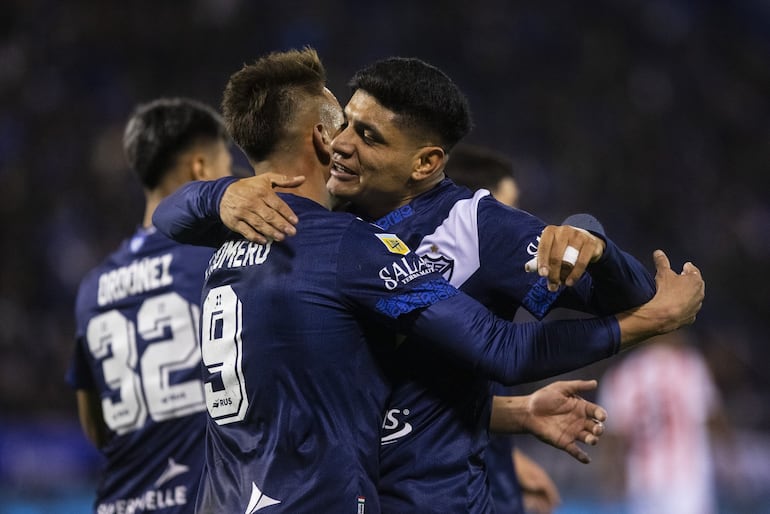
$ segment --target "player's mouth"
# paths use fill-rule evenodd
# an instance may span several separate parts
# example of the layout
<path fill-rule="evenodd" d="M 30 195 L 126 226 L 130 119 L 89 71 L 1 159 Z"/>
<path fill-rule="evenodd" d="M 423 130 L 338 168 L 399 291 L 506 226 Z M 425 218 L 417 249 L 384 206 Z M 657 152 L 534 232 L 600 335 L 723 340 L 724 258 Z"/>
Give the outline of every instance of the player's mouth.
<path fill-rule="evenodd" d="M 331 167 L 330 173 L 332 177 L 343 181 L 347 180 L 351 180 L 357 177 L 357 173 L 341 164 L 337 161 L 334 161 Z"/>

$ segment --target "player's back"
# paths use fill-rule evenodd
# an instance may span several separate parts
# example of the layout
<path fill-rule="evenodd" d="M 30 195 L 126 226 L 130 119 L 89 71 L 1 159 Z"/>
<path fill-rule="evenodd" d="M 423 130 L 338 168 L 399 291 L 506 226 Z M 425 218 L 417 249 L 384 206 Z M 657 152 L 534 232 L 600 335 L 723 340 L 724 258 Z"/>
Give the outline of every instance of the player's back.
<path fill-rule="evenodd" d="M 192 512 L 203 459 L 200 443 L 205 432 L 205 409 L 200 371 L 198 332 L 200 294 L 205 266 L 211 255 L 210 249 L 181 245 L 152 230 L 139 229 L 135 235 L 86 276 L 81 284 L 76 305 L 77 347 L 68 379 L 77 389 L 95 390 L 101 397 L 104 422 L 109 430 L 110 440 L 102 449 L 107 460 L 97 492 L 96 508 L 100 512 L 118 511 L 122 508 L 163 508 L 170 513 Z"/>
<path fill-rule="evenodd" d="M 260 506 L 279 505 L 280 512 L 379 512 L 376 489 L 378 432 L 388 391 L 369 341 L 376 335 L 356 315 L 356 305 L 348 299 L 349 284 L 382 282 L 376 272 L 356 279 L 355 237 L 350 237 L 350 225 L 367 225 L 351 216 L 332 212 L 309 200 L 287 194 L 286 199 L 300 219 L 297 235 L 283 242 L 258 245 L 236 237 L 224 243 L 213 256 L 204 290 L 202 355 L 210 376 L 205 385 L 207 406 L 210 413 L 207 464 L 198 505 L 200 512 L 252 512 Z"/>

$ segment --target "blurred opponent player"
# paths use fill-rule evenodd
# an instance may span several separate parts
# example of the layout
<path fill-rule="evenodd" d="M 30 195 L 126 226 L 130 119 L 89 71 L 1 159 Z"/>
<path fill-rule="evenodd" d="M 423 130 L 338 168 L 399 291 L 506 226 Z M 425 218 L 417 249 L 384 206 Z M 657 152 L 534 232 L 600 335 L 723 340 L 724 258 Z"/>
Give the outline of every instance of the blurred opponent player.
<path fill-rule="evenodd" d="M 607 425 L 610 445 L 602 450 L 605 472 L 604 482 L 625 486 L 626 506 L 630 514 L 649 514 L 667 512 L 682 514 L 714 514 L 719 511 L 712 438 L 726 435 L 728 426 L 719 393 L 706 361 L 691 335 L 683 331 L 658 337 L 655 344 L 631 352 L 606 372 L 599 395 L 612 409 L 613 416 Z"/>
<path fill-rule="evenodd" d="M 127 160 L 143 185 L 146 204 L 142 226 L 112 254 L 82 279 L 76 303 L 76 346 L 66 380 L 76 389 L 79 417 L 85 433 L 107 459 L 96 492 L 95 513 L 162 511 L 166 513 L 192 513 L 203 460 L 202 444 L 205 430 L 205 410 L 198 338 L 199 308 L 204 269 L 212 255 L 211 249 L 177 244 L 156 231 L 150 220 L 159 201 L 187 181 L 221 178 L 231 174 L 230 142 L 220 116 L 206 105 L 184 98 L 163 98 L 138 106 L 126 125 L 123 142 Z"/>

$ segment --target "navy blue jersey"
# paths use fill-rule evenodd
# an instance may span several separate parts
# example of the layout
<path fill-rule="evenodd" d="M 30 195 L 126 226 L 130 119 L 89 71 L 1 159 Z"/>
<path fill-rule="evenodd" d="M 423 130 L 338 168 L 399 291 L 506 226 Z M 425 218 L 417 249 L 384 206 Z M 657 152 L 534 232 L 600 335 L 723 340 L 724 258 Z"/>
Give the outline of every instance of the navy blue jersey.
<path fill-rule="evenodd" d="M 210 421 L 206 448 L 207 462 L 198 508 L 200 512 L 253 512 L 263 506 L 266 512 L 379 513 L 377 482 L 379 426 L 390 388 L 376 360 L 376 353 L 394 346 L 399 315 L 441 299 L 441 289 L 449 285 L 431 283 L 436 277 L 398 238 L 352 216 L 331 212 L 313 201 L 289 195 L 285 199 L 299 217 L 298 235 L 282 243 L 259 245 L 238 238 L 228 239 L 214 254 L 205 284 L 202 323 L 202 355 L 207 374 L 205 389 Z M 409 305 L 409 295 L 424 295 L 425 299 Z M 376 329 L 374 321 L 390 330 Z"/>
<path fill-rule="evenodd" d="M 166 234 L 181 240 L 218 245 L 207 272 L 201 323 L 206 402 L 210 417 L 206 439 L 206 463 L 198 503 L 199 512 L 350 512 L 374 514 L 380 511 L 377 488 L 380 430 L 390 388 L 382 368 L 394 346 L 402 340 L 396 333 L 415 334 L 423 351 L 463 365 L 472 372 L 509 384 L 542 378 L 591 363 L 617 352 L 619 340 L 618 322 L 612 317 L 564 323 L 514 325 L 494 316 L 479 303 L 456 289 L 394 234 L 347 214 L 333 213 L 305 198 L 281 195 L 300 218 L 297 235 L 280 243 L 254 244 L 235 236 L 219 224 L 217 210 L 222 193 L 232 179 L 186 184 L 157 207 L 153 222 Z M 573 345 L 575 338 L 587 341 L 583 348 Z"/>
<path fill-rule="evenodd" d="M 136 512 L 193 513 L 203 461 L 202 445 L 206 420 L 198 341 L 199 306 L 205 268 L 212 254 L 210 249 L 181 245 L 152 230 L 141 229 L 82 280 L 76 302 L 76 348 L 66 379 L 74 388 L 95 391 L 101 396 L 104 421 L 112 438 L 102 449 L 106 462 L 97 491 L 95 513 Z"/>
<path fill-rule="evenodd" d="M 510 319 L 521 305 L 537 318 L 542 318 L 555 307 L 566 307 L 594 314 L 615 313 L 646 302 L 654 295 L 654 281 L 642 265 L 619 249 L 609 239 L 602 260 L 589 266 L 587 274 L 573 287 L 549 293 L 545 279 L 534 273 L 524 273 L 524 264 L 536 254 L 539 237 L 546 223 L 528 213 L 502 205 L 482 190 L 474 194 L 446 179 L 440 185 L 376 222 L 383 227 L 396 232 L 428 262 L 453 284 L 501 316 Z M 480 513 L 493 511 L 488 489 L 484 451 L 488 441 L 487 429 L 491 405 L 489 385 L 485 378 L 462 365 L 423 350 L 425 345 L 404 343 L 394 355 L 389 371 L 394 381 L 394 391 L 383 427 L 380 490 L 384 512 L 467 512 Z M 498 442 L 506 454 L 492 463 L 501 465 L 491 473 L 511 474 L 510 445 Z M 574 344 L 579 347 L 585 340 L 575 337 Z M 512 498 L 513 506 L 520 501 Z"/>
<path fill-rule="evenodd" d="M 498 514 L 525 514 L 524 500 L 520 483 L 517 476 L 518 471 L 512 457 L 515 449 L 515 436 L 508 434 L 497 434 L 491 433 L 489 437 L 489 441 L 484 453 L 484 458 L 487 469 L 487 478 L 492 502 L 494 506 L 494 511 Z M 514 394 L 508 387 L 493 383 L 490 392 L 494 395 L 504 396 Z"/>

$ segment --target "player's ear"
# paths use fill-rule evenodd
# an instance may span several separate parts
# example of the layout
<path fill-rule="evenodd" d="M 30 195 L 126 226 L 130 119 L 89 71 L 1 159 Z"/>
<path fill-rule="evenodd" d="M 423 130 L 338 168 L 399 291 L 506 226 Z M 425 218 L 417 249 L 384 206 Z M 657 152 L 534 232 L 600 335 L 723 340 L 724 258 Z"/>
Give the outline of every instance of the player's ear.
<path fill-rule="evenodd" d="M 331 138 L 327 129 L 323 124 L 319 123 L 314 127 L 312 140 L 315 152 L 318 159 L 322 164 L 327 165 L 331 164 Z"/>
<path fill-rule="evenodd" d="M 412 173 L 411 178 L 416 181 L 421 181 L 430 178 L 443 171 L 446 158 L 446 155 L 442 147 L 436 146 L 427 146 L 420 149 L 415 157 L 415 164 Z"/>
<path fill-rule="evenodd" d="M 189 170 L 192 180 L 206 180 L 206 156 L 201 152 L 193 152 L 190 157 L 189 166 Z"/>

